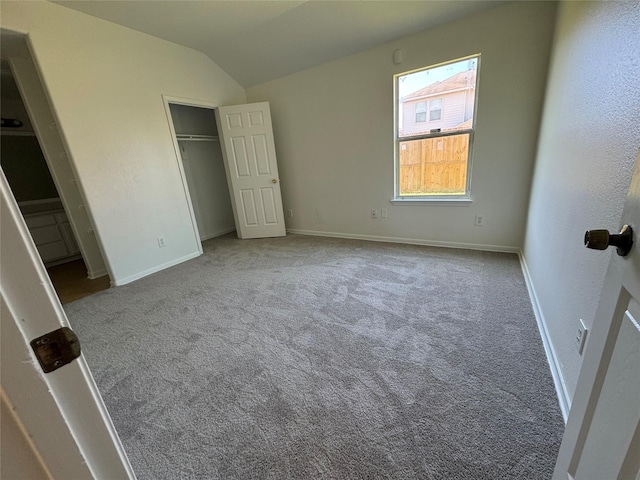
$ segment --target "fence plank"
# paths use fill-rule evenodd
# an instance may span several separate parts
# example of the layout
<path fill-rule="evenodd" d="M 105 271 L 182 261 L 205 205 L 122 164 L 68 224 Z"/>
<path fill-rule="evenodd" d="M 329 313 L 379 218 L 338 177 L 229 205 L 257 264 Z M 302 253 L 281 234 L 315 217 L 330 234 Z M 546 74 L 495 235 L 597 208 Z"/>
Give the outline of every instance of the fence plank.
<path fill-rule="evenodd" d="M 399 154 L 400 158 L 399 169 L 400 195 L 418 195 L 441 194 L 464 193 L 466 189 L 466 181 L 469 144 L 469 133 L 457 135 L 401 142 Z"/>

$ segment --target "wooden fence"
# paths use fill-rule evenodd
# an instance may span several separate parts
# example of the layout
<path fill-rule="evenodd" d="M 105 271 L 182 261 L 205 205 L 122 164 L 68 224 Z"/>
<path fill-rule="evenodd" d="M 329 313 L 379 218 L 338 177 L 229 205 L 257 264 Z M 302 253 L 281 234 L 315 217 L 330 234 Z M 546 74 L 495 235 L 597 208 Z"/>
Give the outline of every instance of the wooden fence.
<path fill-rule="evenodd" d="M 400 195 L 409 195 L 450 194 L 465 193 L 467 178 L 467 166 L 469 143 L 469 133 L 464 134 L 400 142 L 399 165 Z"/>

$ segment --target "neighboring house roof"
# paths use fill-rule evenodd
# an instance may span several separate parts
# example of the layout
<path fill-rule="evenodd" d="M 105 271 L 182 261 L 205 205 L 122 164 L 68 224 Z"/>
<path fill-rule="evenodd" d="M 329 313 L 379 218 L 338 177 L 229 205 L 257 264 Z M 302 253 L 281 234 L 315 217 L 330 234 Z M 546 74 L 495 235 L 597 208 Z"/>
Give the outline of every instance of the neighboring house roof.
<path fill-rule="evenodd" d="M 446 131 L 458 130 L 471 129 L 473 125 L 473 118 L 470 118 L 464 122 L 460 124 L 450 128 L 444 129 Z"/>
<path fill-rule="evenodd" d="M 452 91 L 464 89 L 475 86 L 476 78 L 476 70 L 468 70 L 466 71 L 460 72 L 444 80 L 436 82 L 425 87 L 402 98 L 401 101 L 403 102 L 436 94 L 446 93 Z"/>

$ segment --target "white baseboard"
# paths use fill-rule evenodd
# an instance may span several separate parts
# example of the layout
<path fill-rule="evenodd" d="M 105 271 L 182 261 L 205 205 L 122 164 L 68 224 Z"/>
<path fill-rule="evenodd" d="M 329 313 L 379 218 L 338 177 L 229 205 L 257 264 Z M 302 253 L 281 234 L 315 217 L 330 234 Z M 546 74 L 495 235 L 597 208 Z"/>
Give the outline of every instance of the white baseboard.
<path fill-rule="evenodd" d="M 119 279 L 112 279 L 111 286 L 121 286 L 129 283 L 157 272 L 197 257 L 201 255 L 201 252 L 195 252 L 190 254 L 141 272 L 130 276 Z M 200 240 L 203 241 L 235 231 L 237 227 L 233 226 L 207 235 Z M 88 277 L 91 278 L 96 278 L 107 274 L 106 270 L 102 275 L 98 275 L 95 277 Z"/>
<path fill-rule="evenodd" d="M 524 277 L 533 308 L 534 313 L 550 369 L 553 379 L 564 421 L 566 425 L 571 405 L 571 401 L 567 386 L 564 380 L 558 358 L 548 333 L 544 316 L 542 312 L 529 270 L 526 263 L 524 256 L 520 250 L 519 255 Z"/>
<path fill-rule="evenodd" d="M 104 268 L 99 270 L 93 271 L 88 271 L 86 276 L 90 279 L 96 279 L 108 275 L 108 271 Z"/>
<path fill-rule="evenodd" d="M 118 279 L 112 279 L 112 286 L 121 286 L 165 269 L 197 257 L 202 254 L 198 251 L 192 253 L 165 263 L 143 271 L 130 276 Z"/>
<path fill-rule="evenodd" d="M 314 236 L 318 236 L 338 238 L 355 239 L 370 241 L 407 244 L 430 246 L 449 248 L 463 249 L 510 253 L 520 253 L 519 247 L 489 245 L 452 242 L 405 238 L 399 237 L 387 237 L 379 236 L 320 231 L 293 229 L 288 229 L 288 233 Z"/>
<path fill-rule="evenodd" d="M 220 236 L 236 231 L 236 229 L 235 224 L 234 226 L 221 230 L 208 234 L 200 238 L 201 241 L 204 241 Z"/>

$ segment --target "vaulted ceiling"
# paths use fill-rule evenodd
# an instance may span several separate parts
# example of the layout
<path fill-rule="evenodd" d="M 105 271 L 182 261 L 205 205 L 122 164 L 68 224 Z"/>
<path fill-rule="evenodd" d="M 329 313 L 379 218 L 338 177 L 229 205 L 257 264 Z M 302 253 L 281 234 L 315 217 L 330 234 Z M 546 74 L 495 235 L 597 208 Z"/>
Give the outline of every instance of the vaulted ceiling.
<path fill-rule="evenodd" d="M 340 0 L 333 1 L 313 0 L 180 1 L 98 0 L 51 0 L 57 4 L 185 46 L 201 51 L 214 61 L 244 87 L 249 87 L 383 44 L 492 7 L 504 1 L 483 0 L 469 1 Z"/>

